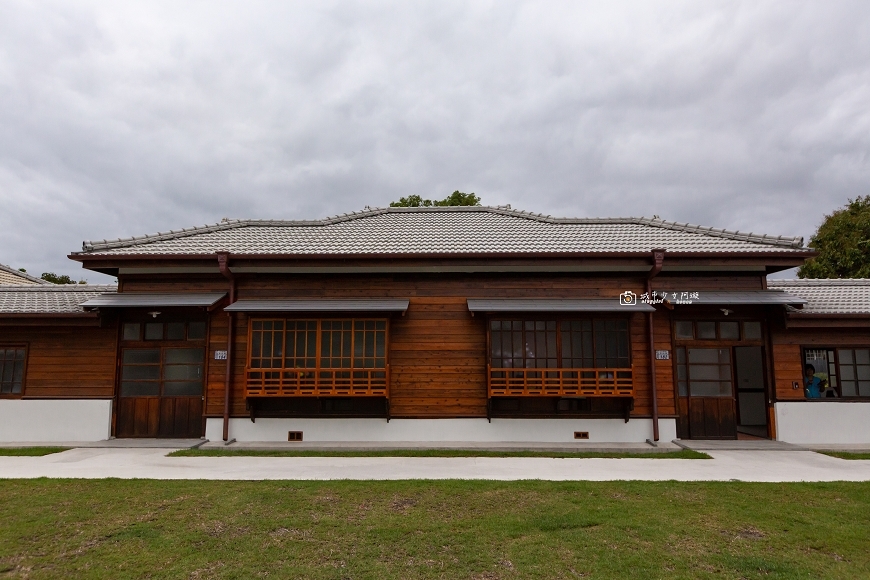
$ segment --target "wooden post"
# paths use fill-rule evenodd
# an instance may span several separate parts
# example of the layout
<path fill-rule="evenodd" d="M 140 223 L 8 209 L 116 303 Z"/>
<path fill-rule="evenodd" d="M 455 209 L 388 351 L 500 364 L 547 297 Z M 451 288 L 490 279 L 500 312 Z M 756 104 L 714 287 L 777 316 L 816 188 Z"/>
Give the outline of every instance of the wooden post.
<path fill-rule="evenodd" d="M 228 327 L 226 372 L 225 383 L 222 437 L 224 441 L 228 441 L 228 432 L 229 424 L 232 368 L 233 320 L 232 313 L 228 313 Z M 220 271 L 229 281 L 229 304 L 235 303 L 235 278 L 229 268 L 229 253 L 225 252 L 217 253 L 217 258 Z"/>
<path fill-rule="evenodd" d="M 658 405 L 657 396 L 655 351 L 654 338 L 654 324 L 653 320 L 654 312 L 647 312 L 648 328 L 648 333 L 650 360 L 652 407 L 653 437 L 653 441 L 659 441 Z M 646 287 L 647 295 L 651 297 L 651 281 L 662 269 L 665 249 L 652 249 L 654 263 L 647 278 Z"/>

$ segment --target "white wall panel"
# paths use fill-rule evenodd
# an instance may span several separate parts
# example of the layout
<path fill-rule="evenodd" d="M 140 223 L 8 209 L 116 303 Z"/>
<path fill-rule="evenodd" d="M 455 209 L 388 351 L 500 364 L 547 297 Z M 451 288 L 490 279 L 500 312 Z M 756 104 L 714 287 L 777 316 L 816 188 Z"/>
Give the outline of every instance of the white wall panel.
<path fill-rule="evenodd" d="M 334 419 L 304 418 L 296 419 L 258 418 L 254 424 L 248 419 L 230 419 L 229 437 L 241 441 L 287 441 L 288 431 L 302 431 L 305 442 L 441 442 L 515 442 L 560 443 L 575 442 L 574 431 L 585 431 L 589 433 L 589 442 L 611 443 L 624 442 L 642 442 L 652 438 L 652 423 L 650 419 L 633 419 L 626 423 L 621 419 L 493 419 L 491 423 L 484 419 L 394 419 L 388 422 L 384 419 Z M 660 419 L 660 440 L 669 442 L 677 437 L 675 419 Z M 213 442 L 222 439 L 222 420 L 209 418 L 206 427 L 206 437 Z"/>
<path fill-rule="evenodd" d="M 870 444 L 870 402 L 842 402 L 811 401 L 807 402 L 776 402 L 775 407 L 777 440 L 798 444 L 852 444 L 859 443 Z"/>
<path fill-rule="evenodd" d="M 112 400 L 79 399 L 75 400 L 34 400 L 9 399 L 0 401 L 0 441 L 9 442 L 59 442 L 96 441 L 105 440 L 110 437 L 111 427 Z"/>

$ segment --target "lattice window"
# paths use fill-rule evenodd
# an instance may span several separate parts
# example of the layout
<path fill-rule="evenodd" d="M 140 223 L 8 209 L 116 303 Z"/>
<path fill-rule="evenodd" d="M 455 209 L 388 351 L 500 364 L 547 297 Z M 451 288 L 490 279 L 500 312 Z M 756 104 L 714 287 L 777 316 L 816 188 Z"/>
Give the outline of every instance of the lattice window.
<path fill-rule="evenodd" d="M 26 349 L 23 347 L 13 347 L 0 345 L 0 394 L 7 395 L 21 395 L 24 381 L 24 368 L 26 356 Z"/>
<path fill-rule="evenodd" d="M 283 368 L 284 320 L 252 321 L 251 349 L 250 362 L 251 368 L 262 368 L 266 369 L 277 368 Z"/>
<path fill-rule="evenodd" d="M 631 396 L 633 389 L 628 324 L 628 319 L 590 319 L 571 320 L 491 320 L 490 325 L 490 353 L 489 390 L 491 396 Z"/>
<path fill-rule="evenodd" d="M 387 320 L 347 319 L 303 320 L 258 320 L 251 320 L 249 357 L 247 367 L 247 396 L 320 396 L 343 395 L 387 396 Z"/>

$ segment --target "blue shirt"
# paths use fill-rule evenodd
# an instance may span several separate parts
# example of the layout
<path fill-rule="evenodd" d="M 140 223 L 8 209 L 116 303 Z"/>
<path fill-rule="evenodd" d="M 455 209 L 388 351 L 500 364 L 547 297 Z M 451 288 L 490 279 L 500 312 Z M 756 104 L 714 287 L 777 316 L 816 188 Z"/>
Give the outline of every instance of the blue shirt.
<path fill-rule="evenodd" d="M 805 382 L 806 392 L 807 398 L 821 398 L 821 392 L 820 388 L 821 382 L 821 378 L 813 376 L 812 378 L 805 378 Z"/>

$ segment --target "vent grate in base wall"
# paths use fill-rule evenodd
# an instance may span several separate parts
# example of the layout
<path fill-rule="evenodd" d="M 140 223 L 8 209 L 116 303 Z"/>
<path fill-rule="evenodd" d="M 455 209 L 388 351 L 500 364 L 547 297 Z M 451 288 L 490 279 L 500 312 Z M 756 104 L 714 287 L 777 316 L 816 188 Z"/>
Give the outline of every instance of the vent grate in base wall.
<path fill-rule="evenodd" d="M 289 431 L 288 434 L 288 441 L 302 441 L 303 439 L 303 432 L 301 431 Z"/>
<path fill-rule="evenodd" d="M 578 431 L 574 431 L 574 439 L 583 440 L 588 440 L 589 438 L 589 432 Z"/>

